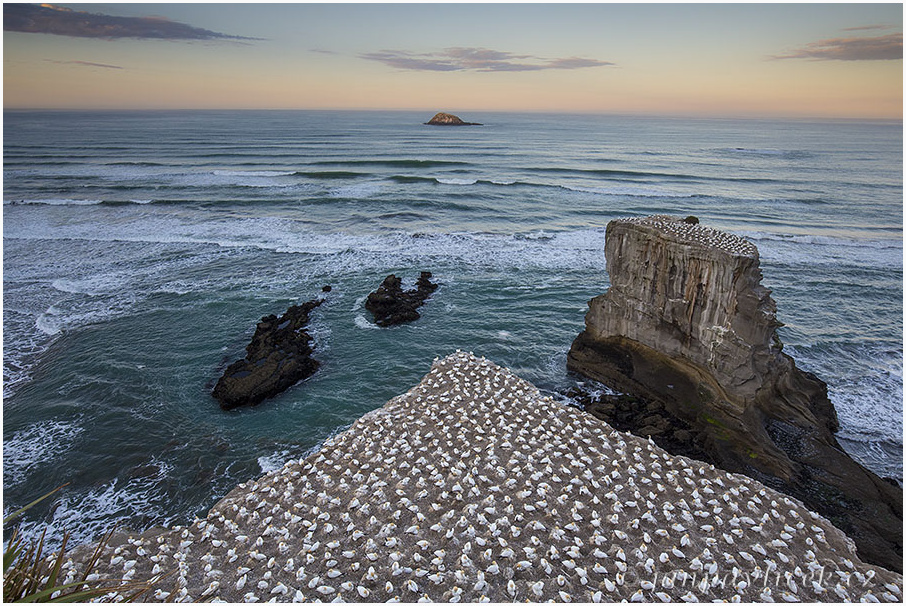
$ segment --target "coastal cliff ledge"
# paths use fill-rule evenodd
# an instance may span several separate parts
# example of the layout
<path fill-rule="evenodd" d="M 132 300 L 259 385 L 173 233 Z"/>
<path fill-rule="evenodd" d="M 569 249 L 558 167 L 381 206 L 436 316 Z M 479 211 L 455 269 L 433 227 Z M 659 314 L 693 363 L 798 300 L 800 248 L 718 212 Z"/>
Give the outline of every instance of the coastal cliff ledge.
<path fill-rule="evenodd" d="M 609 425 L 575 408 L 562 405 L 503 367 L 460 351 L 436 362 L 420 383 L 325 442 L 318 452 L 232 490 L 202 519 L 185 526 L 133 534 L 121 533 L 99 558 L 101 576 L 159 579 L 146 599 L 186 601 L 444 601 L 453 602 L 572 601 L 581 602 L 730 600 L 747 601 L 901 600 L 903 576 L 858 560 L 851 541 L 830 523 L 798 502 L 745 476 L 728 473 L 700 462 L 670 455 L 647 440 L 613 430 Z M 74 576 L 92 550 L 83 546 L 62 574 Z"/>
<path fill-rule="evenodd" d="M 576 338 L 568 354 L 567 368 L 621 391 L 655 401 L 674 416 L 689 424 L 710 460 L 723 469 L 747 475 L 798 499 L 828 518 L 855 541 L 862 559 L 902 572 L 902 490 L 865 469 L 846 454 L 834 438 L 839 422 L 823 381 L 799 369 L 783 349 L 777 333 L 776 304 L 763 285 L 757 248 L 743 238 L 675 217 L 653 216 L 611 221 L 606 228 L 605 254 L 611 285 L 608 291 L 590 301 L 583 332 Z"/>

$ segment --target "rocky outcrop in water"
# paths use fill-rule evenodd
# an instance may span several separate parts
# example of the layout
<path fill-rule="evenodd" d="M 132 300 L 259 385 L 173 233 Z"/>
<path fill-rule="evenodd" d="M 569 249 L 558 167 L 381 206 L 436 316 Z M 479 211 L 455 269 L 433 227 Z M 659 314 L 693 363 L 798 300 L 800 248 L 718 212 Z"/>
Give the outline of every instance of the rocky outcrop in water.
<path fill-rule="evenodd" d="M 431 272 L 423 271 L 417 281 L 415 289 L 403 291 L 401 285 L 401 278 L 392 274 L 386 277 L 377 290 L 369 294 L 365 303 L 365 308 L 373 314 L 375 323 L 380 326 L 385 327 L 413 321 L 421 317 L 417 310 L 433 292 L 437 289 L 439 285 L 430 281 L 432 276 Z"/>
<path fill-rule="evenodd" d="M 459 117 L 449 113 L 439 112 L 424 124 L 429 125 L 454 126 L 470 126 L 483 125 L 479 123 L 466 122 L 460 119 Z"/>
<path fill-rule="evenodd" d="M 659 402 L 668 413 L 687 422 L 711 460 L 726 470 L 744 473 L 797 498 L 827 517 L 854 540 L 863 559 L 902 572 L 902 492 L 849 458 L 833 436 L 839 425 L 824 382 L 801 369 L 781 349 L 775 303 L 763 285 L 757 248 L 742 238 L 673 217 L 657 216 L 613 221 L 606 229 L 605 253 L 611 289 L 590 301 L 585 330 L 574 340 L 568 356 L 568 368 L 619 390 Z"/>
<path fill-rule="evenodd" d="M 213 389 L 212 395 L 219 401 L 222 408 L 229 409 L 245 405 L 256 405 L 265 399 L 277 395 L 296 383 L 311 376 L 319 367 L 319 362 L 312 357 L 311 336 L 306 330 L 312 310 L 319 306 L 324 300 L 316 299 L 300 305 L 291 306 L 282 316 L 270 315 L 262 318 L 257 325 L 253 338 L 246 348 L 246 357 L 231 364 L 225 371 Z M 323 292 L 329 292 L 329 287 L 325 287 Z"/>

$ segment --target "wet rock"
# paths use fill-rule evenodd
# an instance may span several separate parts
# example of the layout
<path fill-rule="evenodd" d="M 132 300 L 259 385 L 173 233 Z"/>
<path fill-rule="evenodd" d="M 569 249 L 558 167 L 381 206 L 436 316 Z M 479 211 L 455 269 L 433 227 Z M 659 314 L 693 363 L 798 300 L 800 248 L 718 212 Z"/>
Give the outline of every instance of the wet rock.
<path fill-rule="evenodd" d="M 606 422 L 616 429 L 629 432 L 641 437 L 651 437 L 655 444 L 674 455 L 684 456 L 708 463 L 716 463 L 702 446 L 702 441 L 698 440 L 687 422 L 665 410 L 662 402 L 627 394 L 600 394 L 600 390 L 587 390 L 580 385 L 569 390 L 565 395 L 578 404 L 588 413 Z"/>
<path fill-rule="evenodd" d="M 245 405 L 256 405 L 265 399 L 277 395 L 296 383 L 311 376 L 319 367 L 319 362 L 312 357 L 311 336 L 306 330 L 312 310 L 319 306 L 323 300 L 317 299 L 298 305 L 291 306 L 282 316 L 271 315 L 263 317 L 257 325 L 255 333 L 250 343 L 246 348 L 246 357 L 231 364 L 225 371 L 213 389 L 212 395 L 219 401 L 222 408 L 229 409 Z"/>
<path fill-rule="evenodd" d="M 693 436 L 691 432 L 682 429 L 678 429 L 673 432 L 673 438 L 678 441 L 683 442 L 688 442 L 692 440 Z"/>
<path fill-rule="evenodd" d="M 386 277 L 377 290 L 369 294 L 365 303 L 365 308 L 373 314 L 375 323 L 380 326 L 385 327 L 413 321 L 418 319 L 420 315 L 417 310 L 433 292 L 437 289 L 439 285 L 430 281 L 432 276 L 431 272 L 423 271 L 420 275 L 415 288 L 407 291 L 402 291 L 401 278 L 392 274 Z"/>
<path fill-rule="evenodd" d="M 813 374 L 801 371 L 783 350 L 777 333 L 776 304 L 763 285 L 757 248 L 742 238 L 675 217 L 656 216 L 612 221 L 606 229 L 605 253 L 611 286 L 607 293 L 590 300 L 585 329 L 575 340 L 568 355 L 568 368 L 617 390 L 661 402 L 667 413 L 688 423 L 690 432 L 711 460 L 724 469 L 745 474 L 797 498 L 831 520 L 854 540 L 864 560 L 902 571 L 902 492 L 849 458 L 833 436 L 839 424 L 825 384 Z M 639 430 L 641 419 L 627 419 Z"/>

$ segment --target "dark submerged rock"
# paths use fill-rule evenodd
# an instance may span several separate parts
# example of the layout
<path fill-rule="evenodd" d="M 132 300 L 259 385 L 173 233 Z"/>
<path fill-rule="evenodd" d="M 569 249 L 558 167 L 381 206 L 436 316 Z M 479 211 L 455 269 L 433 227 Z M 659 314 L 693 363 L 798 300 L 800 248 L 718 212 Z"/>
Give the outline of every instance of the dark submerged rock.
<path fill-rule="evenodd" d="M 406 291 L 402 290 L 400 278 L 392 274 L 387 276 L 377 290 L 369 294 L 364 307 L 373 314 L 375 323 L 380 326 L 386 327 L 416 320 L 421 316 L 417 310 L 433 292 L 437 289 L 439 285 L 430 281 L 432 276 L 431 272 L 422 271 L 416 285 L 416 289 Z"/>
<path fill-rule="evenodd" d="M 427 122 L 424 124 L 429 125 L 454 126 L 479 126 L 483 124 L 478 123 L 466 122 L 460 119 L 459 117 L 449 113 L 439 112 Z"/>
<path fill-rule="evenodd" d="M 776 304 L 762 285 L 757 248 L 741 239 L 676 217 L 657 217 L 612 221 L 606 229 L 605 253 L 611 286 L 607 293 L 590 300 L 585 329 L 575 340 L 568 354 L 567 368 L 646 402 L 659 402 L 672 427 L 687 431 L 707 457 L 698 457 L 731 472 L 743 473 L 803 501 L 807 506 L 828 518 L 854 541 L 863 560 L 902 572 L 902 492 L 853 460 L 836 442 L 837 417 L 825 384 L 813 374 L 800 370 L 783 350 L 777 333 Z M 650 413 L 643 404 L 640 411 L 625 414 L 614 425 L 640 433 L 645 429 L 656 443 L 661 436 L 651 433 Z M 685 447 L 687 434 L 671 434 Z M 619 415 L 619 400 L 609 415 Z"/>
<path fill-rule="evenodd" d="M 212 395 L 219 401 L 222 408 L 229 409 L 245 405 L 256 405 L 265 399 L 277 395 L 296 383 L 311 376 L 319 368 L 319 362 L 312 357 L 311 336 L 305 329 L 308 324 L 311 312 L 322 303 L 323 299 L 316 299 L 300 305 L 293 305 L 279 318 L 273 314 L 262 318 L 257 325 L 255 333 L 246 349 L 246 357 L 231 364 L 225 371 L 213 389 Z"/>

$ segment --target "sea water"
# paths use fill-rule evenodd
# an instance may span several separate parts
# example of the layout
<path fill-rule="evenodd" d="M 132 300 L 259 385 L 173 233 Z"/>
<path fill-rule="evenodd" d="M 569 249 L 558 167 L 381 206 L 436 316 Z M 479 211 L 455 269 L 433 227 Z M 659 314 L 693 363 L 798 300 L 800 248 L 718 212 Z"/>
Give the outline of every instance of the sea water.
<path fill-rule="evenodd" d="M 185 523 L 204 512 L 235 485 L 305 454 L 361 416 L 417 383 L 436 357 L 461 349 L 487 357 L 555 395 L 581 381 L 565 371 L 566 351 L 582 327 L 588 300 L 609 287 L 603 251 L 605 227 L 612 218 L 663 213 L 698 216 L 703 223 L 744 236 L 759 248 L 765 284 L 774 291 L 785 349 L 801 367 L 825 380 L 840 418 L 839 441 L 853 456 L 881 475 L 902 480 L 903 247 L 902 128 L 901 122 L 820 122 L 479 113 L 463 117 L 484 126 L 434 127 L 422 124 L 431 116 L 408 112 L 8 112 L 4 113 L 3 252 L 3 494 L 6 513 L 67 482 L 56 498 L 31 512 L 26 529 L 47 522 L 56 534 L 69 529 L 79 542 L 117 525 L 140 530 L 156 524 Z M 226 365 L 241 357 L 259 318 L 316 297 L 327 283 L 333 287 L 310 325 L 321 368 L 314 376 L 255 408 L 222 411 L 209 392 Z M 410 286 L 424 269 L 441 285 L 413 324 L 379 330 L 363 307 L 364 298 L 391 272 Z"/>

